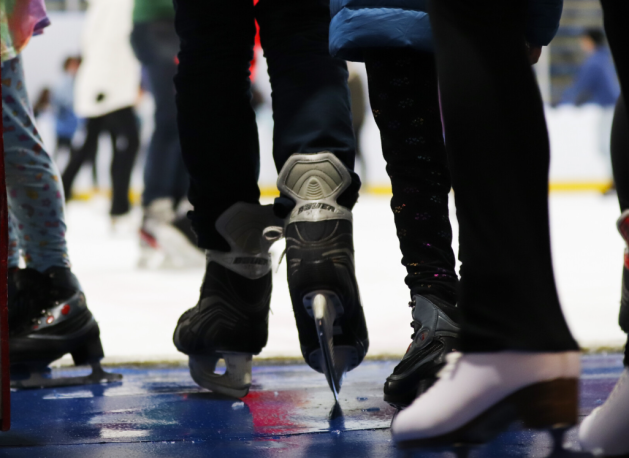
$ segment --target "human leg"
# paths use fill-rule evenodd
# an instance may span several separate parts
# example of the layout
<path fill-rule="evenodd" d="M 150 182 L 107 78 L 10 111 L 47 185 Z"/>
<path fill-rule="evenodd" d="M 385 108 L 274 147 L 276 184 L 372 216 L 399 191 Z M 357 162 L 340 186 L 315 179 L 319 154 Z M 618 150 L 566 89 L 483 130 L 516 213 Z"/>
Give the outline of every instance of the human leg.
<path fill-rule="evenodd" d="M 140 144 L 139 139 L 139 129 L 133 108 L 128 107 L 109 114 L 106 117 L 107 126 L 112 135 L 112 142 L 113 154 L 111 166 L 112 190 L 112 201 L 110 213 L 113 216 L 121 215 L 127 213 L 130 209 L 129 192 L 130 187 L 131 175 Z"/>
<path fill-rule="evenodd" d="M 86 122 L 86 137 L 82 146 L 78 149 L 70 151 L 70 159 L 62 175 L 62 180 L 64 191 L 65 199 L 68 200 L 72 197 L 72 191 L 73 183 L 81 168 L 85 163 L 95 158 L 98 150 L 98 143 L 100 135 L 104 128 L 104 117 L 97 117 L 93 118 L 88 118 Z"/>
<path fill-rule="evenodd" d="M 620 233 L 627 244 L 625 249 L 619 323 L 624 332 L 629 333 L 629 116 L 625 96 L 629 90 L 629 31 L 625 26 L 623 19 L 629 14 L 629 3 L 608 0 L 601 0 L 604 16 L 604 27 L 613 56 L 621 88 L 621 95 L 616 105 L 612 127 L 611 142 L 612 167 L 620 208 L 622 212 L 617 224 Z M 625 456 L 629 454 L 629 442 L 626 432 L 629 427 L 629 419 L 626 412 L 629 405 L 629 340 L 625 347 L 624 370 L 608 399 L 603 405 L 596 408 L 582 423 L 579 429 L 579 441 L 584 449 L 601 454 L 613 456 Z"/>
<path fill-rule="evenodd" d="M 80 285 L 70 270 L 65 237 L 66 228 L 64 219 L 63 192 L 57 170 L 44 148 L 35 126 L 31 108 L 24 86 L 20 58 L 2 63 L 3 87 L 2 113 L 5 127 L 6 178 L 11 217 L 12 253 L 8 263 L 12 269 L 9 275 L 9 340 L 12 378 L 19 378 L 11 386 L 24 387 L 56 386 L 66 384 L 98 383 L 105 380 L 118 378 L 104 373 L 99 367 L 103 352 L 99 337 L 99 328 L 88 308 Z M 69 352 L 77 365 L 90 364 L 94 369 L 94 377 L 69 380 L 41 379 L 38 374 L 47 370 L 46 365 Z M 22 250 L 26 264 L 26 269 L 18 269 L 18 249 Z"/>
<path fill-rule="evenodd" d="M 365 56 L 372 112 L 381 134 L 383 152 L 392 185 L 393 196 L 391 203 L 403 258 L 402 263 L 407 270 L 406 284 L 410 287 L 413 311 L 413 341 L 404 357 L 384 385 L 385 399 L 398 407 L 405 407 L 434 382 L 436 374 L 445 364 L 445 355 L 458 347 L 458 312 L 455 308 L 457 282 L 448 207 L 448 197 L 451 185 L 440 114 L 435 57 L 433 53 L 421 53 L 411 50 L 368 51 Z"/>
<path fill-rule="evenodd" d="M 178 192 L 177 183 L 181 169 L 179 165 L 182 161 L 177 124 L 177 110 L 175 102 L 173 79 L 177 71 L 175 60 L 179 47 L 179 40 L 171 21 L 154 21 L 135 25 L 132 35 L 132 42 L 136 55 L 146 70 L 150 84 L 150 89 L 155 102 L 154 129 L 148 151 L 144 171 L 144 190 L 142 198 L 143 207 L 149 206 L 154 199 L 164 198 L 175 199 Z"/>
<path fill-rule="evenodd" d="M 188 175 L 183 162 L 177 126 L 177 111 L 175 100 L 173 79 L 177 70 L 175 59 L 180 45 L 172 21 L 163 20 L 135 24 L 131 38 L 134 51 L 146 70 L 150 84 L 149 88 L 155 101 L 154 128 L 144 167 L 144 188 L 142 196 L 143 218 L 140 233 L 140 246 L 141 252 L 138 266 L 143 267 L 184 267 L 202 265 L 204 261 L 202 253 L 196 246 L 196 239 L 190 227 L 190 223 L 186 216 L 177 214 L 177 206 L 186 195 L 189 187 Z"/>
<path fill-rule="evenodd" d="M 268 317 L 272 285 L 271 261 L 268 251 L 270 244 L 261 234 L 267 226 L 277 224 L 271 208 L 260 206 L 257 181 L 259 169 L 259 150 L 255 116 L 250 103 L 249 63 L 252 58 L 255 29 L 252 1 L 243 0 L 227 2 L 212 1 L 176 0 L 176 28 L 181 40 L 180 64 L 176 80 L 179 131 L 184 158 L 191 180 L 189 197 L 194 209 L 190 216 L 201 247 L 207 250 L 207 264 L 198 304 L 180 317 L 173 339 L 176 347 L 188 356 L 192 378 L 203 387 L 232 396 L 244 396 L 251 386 L 251 356 L 259 353 L 266 344 L 268 332 Z M 216 362 L 223 358 L 228 368 L 223 376 L 215 375 Z"/>
<path fill-rule="evenodd" d="M 528 425 L 537 428 L 549 428 L 560 423 L 571 425 L 577 421 L 577 393 L 579 370 L 578 346 L 571 335 L 561 311 L 555 287 L 551 258 L 548 213 L 548 180 L 549 148 L 541 98 L 528 61 L 523 37 L 527 10 L 527 1 L 485 0 L 471 4 L 462 0 L 429 1 L 429 12 L 434 32 L 447 147 L 459 222 L 460 257 L 462 264 L 458 301 L 463 317 L 461 336 L 461 354 L 452 357 L 436 384 L 396 418 L 392 427 L 396 441 L 408 445 L 455 442 L 470 439 L 472 421 L 482 422 L 504 407 L 511 409 L 508 415 L 474 439 L 486 441 L 515 419 L 524 419 Z M 445 398 L 438 416 L 433 414 Z"/>
<path fill-rule="evenodd" d="M 275 203 L 276 215 L 286 218 L 284 225 L 287 244 L 288 281 L 304 359 L 314 369 L 325 373 L 332 390 L 337 394 L 344 373 L 360 364 L 368 348 L 368 337 L 354 270 L 353 235 L 351 210 L 358 196 L 360 180 L 353 171 L 355 150 L 349 97 L 347 68 L 344 61 L 331 57 L 328 50 L 329 4 L 328 0 L 307 0 L 298 2 L 261 0 L 256 6 L 256 18 L 260 25 L 261 43 L 266 56 L 273 93 L 274 127 L 274 160 L 279 171 L 278 186 L 281 196 Z M 338 330 L 332 338 L 332 327 Z"/>
<path fill-rule="evenodd" d="M 58 172 L 54 163 L 45 150 L 41 138 L 37 132 L 25 87 L 20 57 L 2 64 L 3 80 L 3 114 L 5 125 L 4 139 L 5 143 L 5 164 L 10 220 L 11 257 L 9 263 L 10 267 L 17 267 L 18 249 L 22 251 L 27 267 L 43 272 L 51 266 L 70 267 L 65 237 L 66 227 L 64 218 L 63 195 Z"/>
<path fill-rule="evenodd" d="M 601 0 L 604 13 L 604 22 L 605 30 L 613 56 L 621 88 L 621 95 L 617 103 L 612 126 L 611 149 L 613 171 L 621 212 L 625 212 L 629 207 L 629 110 L 626 103 L 625 94 L 629 93 L 629 32 L 622 22 L 621 18 L 629 13 L 629 5 L 625 2 L 616 2 L 608 0 Z M 620 326 L 625 332 L 629 332 L 629 287 L 624 287 L 621 301 Z M 629 365 L 629 341 L 625 348 L 625 365 Z M 621 230 L 626 241 L 629 241 L 629 234 Z M 623 277 L 623 285 L 626 277 L 629 280 L 629 271 Z"/>
<path fill-rule="evenodd" d="M 230 247 L 217 231 L 215 225 L 217 218 L 236 202 L 258 203 L 260 194 L 257 183 L 259 171 L 259 149 L 255 114 L 250 104 L 251 94 L 249 67 L 253 54 L 255 27 L 252 2 L 244 0 L 226 2 L 208 1 L 176 0 L 176 29 L 181 41 L 178 72 L 175 80 L 179 130 L 183 157 L 190 176 L 189 199 L 194 208 L 190 216 L 201 248 L 228 251 Z"/>

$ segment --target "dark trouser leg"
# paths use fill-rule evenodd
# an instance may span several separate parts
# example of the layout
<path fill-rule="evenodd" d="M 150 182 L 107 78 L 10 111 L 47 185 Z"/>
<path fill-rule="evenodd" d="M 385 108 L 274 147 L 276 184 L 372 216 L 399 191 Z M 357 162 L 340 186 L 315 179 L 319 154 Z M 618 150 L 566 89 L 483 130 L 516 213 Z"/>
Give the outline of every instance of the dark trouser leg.
<path fill-rule="evenodd" d="M 175 101 L 173 79 L 177 70 L 175 58 L 179 49 L 179 40 L 175 32 L 174 24 L 169 20 L 135 24 L 132 36 L 132 42 L 136 55 L 146 70 L 150 81 L 150 89 L 155 101 L 155 127 L 149 147 L 144 170 L 144 190 L 141 204 L 146 207 L 154 200 L 160 198 L 170 198 L 174 200 L 181 198 L 178 186 L 181 174 L 187 185 L 187 173 L 184 168 L 177 126 L 177 111 Z"/>
<path fill-rule="evenodd" d="M 261 41 L 267 60 L 273 93 L 272 98 L 274 117 L 274 157 L 277 169 L 280 170 L 289 156 L 295 153 L 313 153 L 328 151 L 334 153 L 351 172 L 354 166 L 355 146 L 352 123 L 346 62 L 329 56 L 328 39 L 330 17 L 328 0 L 260 0 L 256 7 L 256 17 L 260 26 Z M 357 198 L 361 180 L 352 171 L 353 184 L 338 201 L 343 205 L 352 208 Z"/>
<path fill-rule="evenodd" d="M 612 126 L 611 137 L 611 155 L 614 180 L 616 187 L 621 212 L 629 209 L 629 119 L 627 111 L 627 107 L 622 93 L 616 104 Z"/>
<path fill-rule="evenodd" d="M 629 14 L 629 3 L 625 2 L 609 0 L 601 0 L 604 13 L 604 24 L 605 30 L 613 56 L 621 88 L 621 94 L 616 107 L 612 128 L 611 149 L 613 171 L 621 212 L 629 208 L 629 114 L 626 103 L 625 95 L 629 93 L 629 29 L 627 29 L 625 20 Z M 619 320 L 622 329 L 629 334 L 629 304 L 622 303 Z M 629 365 L 629 340 L 625 348 L 625 365 Z"/>
<path fill-rule="evenodd" d="M 217 232 L 214 225 L 219 215 L 236 202 L 259 203 L 259 193 L 257 182 L 259 171 L 259 148 L 255 115 L 250 103 L 251 97 L 249 66 L 252 58 L 255 32 L 253 5 L 250 0 L 210 1 L 176 0 L 176 29 L 181 41 L 180 62 L 175 84 L 177 92 L 178 121 L 183 157 L 191 179 L 189 197 L 194 209 L 191 217 L 202 248 L 229 251 L 229 245 Z"/>
<path fill-rule="evenodd" d="M 391 203 L 403 257 L 402 263 L 407 269 L 406 283 L 410 287 L 412 295 L 434 295 L 452 305 L 456 303 L 456 289 L 457 281 L 448 208 L 448 195 L 451 185 L 442 131 L 438 95 L 438 87 L 434 55 L 405 50 L 388 50 L 369 53 L 366 57 L 370 99 L 373 114 L 380 130 L 384 157 L 387 162 L 387 172 L 391 178 L 393 193 Z"/>
<path fill-rule="evenodd" d="M 621 94 L 617 103 L 612 126 L 611 149 L 613 171 L 621 212 L 629 209 L 629 118 L 626 103 L 624 99 L 624 95 Z M 629 303 L 627 299 L 629 296 L 625 291 L 629 283 L 629 269 L 625 262 L 623 269 L 623 292 L 621 298 L 621 304 L 619 316 L 619 323 L 621 328 L 627 333 L 629 333 Z M 629 366 L 629 340 L 625 347 L 625 365 Z"/>
<path fill-rule="evenodd" d="M 71 154 L 70 159 L 62 175 L 62 179 L 66 201 L 70 199 L 73 182 L 84 163 L 95 157 L 98 149 L 98 145 L 99 137 L 104 127 L 104 117 L 87 118 L 86 131 L 86 138 L 81 148 L 77 150 L 71 150 Z"/>
<path fill-rule="evenodd" d="M 125 214 L 130 210 L 129 194 L 129 190 L 132 171 L 139 148 L 139 135 L 137 121 L 133 109 L 129 107 L 109 114 L 107 117 L 107 124 L 112 136 L 113 152 L 111 167 L 112 191 L 112 202 L 110 212 L 112 216 Z"/>
<path fill-rule="evenodd" d="M 460 228 L 460 258 L 462 262 L 459 302 L 463 315 L 462 350 L 468 352 L 515 350 L 548 352 L 578 349 L 564 319 L 556 292 L 551 258 L 548 211 L 548 186 L 549 144 L 540 94 L 527 58 L 523 39 L 527 5 L 526 0 L 481 0 L 472 4 L 464 0 L 430 0 L 429 9 L 436 42 L 437 60 L 449 160 Z"/>

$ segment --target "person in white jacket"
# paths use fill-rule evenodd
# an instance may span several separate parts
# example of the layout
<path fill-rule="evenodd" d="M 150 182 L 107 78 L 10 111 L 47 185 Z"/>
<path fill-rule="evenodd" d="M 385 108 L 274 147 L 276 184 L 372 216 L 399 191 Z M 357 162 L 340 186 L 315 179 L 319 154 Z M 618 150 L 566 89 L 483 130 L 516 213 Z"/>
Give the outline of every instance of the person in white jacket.
<path fill-rule="evenodd" d="M 112 217 L 127 213 L 130 209 L 129 194 L 130 177 L 140 144 L 139 137 L 139 128 L 133 107 L 138 99 L 141 70 L 129 43 L 132 26 L 133 0 L 90 0 L 83 32 L 81 47 L 83 60 L 77 75 L 75 89 L 75 110 L 78 116 L 86 118 L 87 136 L 82 147 L 73 154 L 62 176 L 66 198 L 70 199 L 73 182 L 82 165 L 87 161 L 93 162 L 98 149 L 98 140 L 101 133 L 109 133 L 112 139 L 113 155 L 111 170 L 112 186 L 112 200 L 110 212 Z"/>

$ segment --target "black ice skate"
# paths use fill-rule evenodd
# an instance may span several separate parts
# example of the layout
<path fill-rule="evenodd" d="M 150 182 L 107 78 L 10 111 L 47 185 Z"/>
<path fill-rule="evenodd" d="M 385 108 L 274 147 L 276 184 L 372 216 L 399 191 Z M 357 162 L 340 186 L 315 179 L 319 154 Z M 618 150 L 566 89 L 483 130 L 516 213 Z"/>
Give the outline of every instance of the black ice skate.
<path fill-rule="evenodd" d="M 460 328 L 439 306 L 429 299 L 419 295 L 415 295 L 409 304 L 413 309 L 411 325 L 414 329 L 413 340 L 403 358 L 386 381 L 384 388 L 384 400 L 393 406 L 400 409 L 404 408 L 411 404 L 417 396 L 426 391 L 436 380 L 437 374 L 446 364 L 446 354 L 457 350 L 458 345 Z"/>
<path fill-rule="evenodd" d="M 286 253 L 288 268 L 288 281 L 303 357 L 312 368 L 325 374 L 330 387 L 337 399 L 345 373 L 357 367 L 365 357 L 369 343 L 366 325 L 355 276 L 352 219 L 352 214 L 349 209 L 338 204 L 337 199 L 351 183 L 351 178 L 345 166 L 330 152 L 315 154 L 293 154 L 282 168 L 278 181 L 278 187 L 282 195 L 295 201 L 296 205 L 285 221 Z"/>
<path fill-rule="evenodd" d="M 85 297 L 76 278 L 68 268 L 52 267 L 42 273 L 30 268 L 16 269 L 9 274 L 9 339 L 11 370 L 11 387 L 16 388 L 44 388 L 98 383 L 122 380 L 121 374 L 111 374 L 103 371 L 100 362 L 104 355 L 100 339 L 99 327 L 93 316 L 87 307 Z M 48 364 L 69 353 L 77 366 L 88 365 L 92 366 L 92 375 L 81 377 L 50 378 Z"/>
<path fill-rule="evenodd" d="M 276 225 L 277 221 L 270 206 L 263 206 L 238 202 L 222 214 L 216 223 L 217 230 L 224 237 L 231 247 L 229 252 L 209 250 L 207 254 L 207 267 L 198 304 L 183 314 L 179 320 L 174 335 L 174 342 L 179 351 L 189 355 L 189 365 L 192 377 L 197 384 L 212 391 L 234 397 L 245 397 L 251 385 L 252 355 L 258 355 L 266 344 L 268 335 L 268 317 L 272 285 L 271 260 L 269 249 L 272 243 L 262 235 L 265 228 Z M 225 360 L 226 372 L 222 375 L 215 374 L 218 359 Z"/>

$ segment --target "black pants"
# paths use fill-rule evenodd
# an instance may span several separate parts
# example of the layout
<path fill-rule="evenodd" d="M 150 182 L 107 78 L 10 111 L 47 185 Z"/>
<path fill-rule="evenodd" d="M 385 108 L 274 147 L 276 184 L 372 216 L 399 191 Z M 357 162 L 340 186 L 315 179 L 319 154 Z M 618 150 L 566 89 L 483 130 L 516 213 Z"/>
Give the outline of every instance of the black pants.
<path fill-rule="evenodd" d="M 435 58 L 433 54 L 416 52 L 411 50 L 370 51 L 365 57 L 372 111 L 381 135 L 383 155 L 387 163 L 387 172 L 391 179 L 393 194 L 391 203 L 403 258 L 402 262 L 407 270 L 406 282 L 414 295 L 435 296 L 451 305 L 456 303 L 457 276 L 455 270 L 455 259 L 452 247 L 452 231 L 449 219 L 448 196 L 451 186 L 440 113 Z"/>
<path fill-rule="evenodd" d="M 73 182 L 82 166 L 85 162 L 94 161 L 98 150 L 98 143 L 101 133 L 108 132 L 111 137 L 113 152 L 111 168 L 112 192 L 111 215 L 119 215 L 127 213 L 130 209 L 129 190 L 131 175 L 139 147 L 139 132 L 137 120 L 132 108 L 128 107 L 103 116 L 87 119 L 86 130 L 86 138 L 83 146 L 72 155 L 68 164 L 62 175 L 62 178 L 66 199 L 70 199 Z"/>
<path fill-rule="evenodd" d="M 219 215 L 237 201 L 258 203 L 259 147 L 255 115 L 251 105 L 251 88 L 249 67 L 253 52 L 256 19 L 260 27 L 261 41 L 267 61 L 271 81 L 275 131 L 273 153 L 278 171 L 291 154 L 331 151 L 351 170 L 354 165 L 355 144 L 352 127 L 345 61 L 330 57 L 328 49 L 328 33 L 330 17 L 328 0 L 262 0 L 254 7 L 251 0 L 176 0 L 176 29 L 181 41 L 180 64 L 175 80 L 182 151 L 191 181 L 189 198 L 194 207 L 191 217 L 201 248 L 229 250 L 229 246 L 216 231 L 214 224 Z M 360 184 L 358 177 L 352 172 L 354 184 L 342 204 L 351 207 L 355 202 Z"/>
<path fill-rule="evenodd" d="M 462 263 L 459 293 L 459 306 L 463 315 L 462 350 L 468 352 L 511 350 L 534 351 L 562 351 L 578 349 L 563 316 L 556 291 L 551 258 L 548 209 L 549 143 L 540 94 L 528 61 L 523 40 L 527 7 L 527 0 L 481 0 L 473 2 L 466 0 L 430 0 L 429 10 L 434 33 L 448 155 L 460 229 L 460 259 Z"/>
<path fill-rule="evenodd" d="M 629 3 L 625 2 L 609 0 L 601 0 L 604 13 L 604 26 L 613 56 L 621 88 L 621 95 L 617 103 L 612 126 L 611 149 L 613 172 L 621 211 L 629 210 L 629 113 L 626 103 L 626 96 L 629 92 L 629 32 L 623 20 L 629 16 Z M 618 323 L 624 331 L 629 333 L 629 307 L 622 305 Z M 629 340 L 625 348 L 625 365 L 629 365 Z"/>
<path fill-rule="evenodd" d="M 181 153 L 177 123 L 177 114 L 173 81 L 177 68 L 175 60 L 179 47 L 179 40 L 176 34 L 172 20 L 163 20 L 135 24 L 131 36 L 131 42 L 136 55 L 146 71 L 155 103 L 154 128 L 144 167 L 144 189 L 142 197 L 142 205 L 146 207 L 158 198 L 171 198 L 176 203 L 185 197 L 190 184 Z"/>

